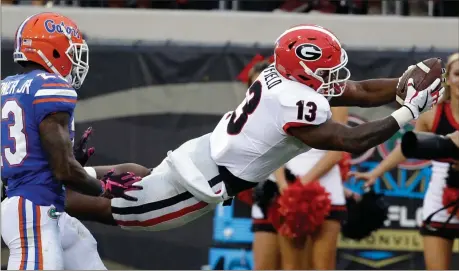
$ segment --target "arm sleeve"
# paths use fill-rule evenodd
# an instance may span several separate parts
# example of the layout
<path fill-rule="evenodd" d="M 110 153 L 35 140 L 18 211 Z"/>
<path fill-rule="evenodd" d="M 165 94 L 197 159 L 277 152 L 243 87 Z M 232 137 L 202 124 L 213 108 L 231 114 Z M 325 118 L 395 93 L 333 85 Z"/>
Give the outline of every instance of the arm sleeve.
<path fill-rule="evenodd" d="M 280 107 L 280 120 L 279 124 L 283 131 L 288 135 L 288 129 L 292 127 L 298 127 L 312 125 L 320 125 L 330 119 L 332 115 L 328 101 L 325 97 L 311 90 L 306 90 L 303 89 L 299 90 L 291 90 L 284 93 L 279 97 Z"/>
<path fill-rule="evenodd" d="M 56 76 L 51 75 L 39 83 L 38 89 L 35 93 L 33 98 L 32 105 L 34 109 L 35 117 L 37 124 L 41 123 L 41 122 L 47 115 L 58 112 L 66 112 L 72 115 L 76 105 L 77 99 L 77 92 L 64 80 Z"/>
<path fill-rule="evenodd" d="M 405 133 L 402 138 L 401 147 L 402 152 L 404 156 L 408 158 L 423 159 L 459 159 L 459 149 L 453 142 L 449 137 L 443 136 L 431 133 L 421 132 L 415 132 L 411 131 Z"/>

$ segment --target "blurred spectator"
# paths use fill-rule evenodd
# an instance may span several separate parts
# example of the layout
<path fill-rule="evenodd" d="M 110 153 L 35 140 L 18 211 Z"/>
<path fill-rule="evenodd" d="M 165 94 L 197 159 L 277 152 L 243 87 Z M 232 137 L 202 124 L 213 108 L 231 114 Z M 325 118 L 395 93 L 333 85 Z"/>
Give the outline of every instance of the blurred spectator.
<path fill-rule="evenodd" d="M 450 16 L 455 17 L 459 16 L 459 0 L 395 0 L 391 1 L 385 0 L 365 0 L 368 4 L 368 14 L 394 14 L 414 16 Z"/>
<path fill-rule="evenodd" d="M 428 1 L 410 0 L 408 2 L 409 15 L 412 16 L 424 16 L 428 15 Z"/>
<path fill-rule="evenodd" d="M 435 4 L 434 15 L 437 16 L 444 16 L 459 17 L 459 1 L 455 0 L 434 0 Z"/>
<path fill-rule="evenodd" d="M 24 5 L 31 5 L 40 6 L 45 4 L 45 0 L 1 0 L 1 4 L 6 4 L 15 5 L 19 4 Z"/>
<path fill-rule="evenodd" d="M 272 0 L 268 1 L 246 0 L 0 0 L 2 4 L 39 5 L 44 5 L 48 6 L 59 5 L 90 7 L 133 8 L 173 9 L 194 10 L 206 10 L 219 9 L 249 11 L 263 11 L 268 12 L 272 11 L 293 12 L 303 13 L 312 12 L 347 14 L 391 14 L 417 16 L 459 16 L 459 0 Z"/>
<path fill-rule="evenodd" d="M 179 9 L 194 10 L 205 10 L 218 9 L 219 7 L 219 1 L 211 0 L 174 0 L 177 2 L 178 6 Z"/>
<path fill-rule="evenodd" d="M 280 6 L 278 10 L 282 11 L 295 12 L 304 12 L 317 11 L 323 13 L 334 13 L 345 14 L 349 13 L 358 14 L 364 14 L 367 12 L 368 0 L 355 0 L 351 1 L 341 0 L 284 0 L 284 3 Z"/>
<path fill-rule="evenodd" d="M 279 0 L 265 1 L 261 3 L 260 5 L 261 1 L 259 2 L 251 0 L 241 0 L 239 3 L 239 9 L 245 11 L 265 11 L 269 12 L 279 8 L 285 1 L 286 0 Z"/>
<path fill-rule="evenodd" d="M 166 9 L 192 9 L 197 10 L 214 9 L 218 9 L 218 1 L 212 0 L 80 0 L 80 5 L 84 7 L 104 7 L 121 8 L 125 7 L 130 8 L 143 8 Z"/>

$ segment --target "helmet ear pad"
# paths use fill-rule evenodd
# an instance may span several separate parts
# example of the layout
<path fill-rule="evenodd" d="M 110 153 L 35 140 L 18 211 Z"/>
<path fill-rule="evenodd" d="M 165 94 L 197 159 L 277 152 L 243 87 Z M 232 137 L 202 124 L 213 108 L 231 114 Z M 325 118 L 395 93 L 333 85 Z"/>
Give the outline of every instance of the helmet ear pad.
<path fill-rule="evenodd" d="M 66 55 L 66 50 L 59 48 L 54 47 L 51 43 L 45 40 L 34 40 L 33 43 L 35 46 L 29 49 L 25 46 L 27 60 L 33 62 L 42 66 L 50 73 L 54 73 L 52 66 L 58 71 L 60 75 L 64 77 L 69 75 L 71 71 L 72 67 L 72 63 L 70 59 Z M 42 56 L 46 57 L 44 60 Z"/>

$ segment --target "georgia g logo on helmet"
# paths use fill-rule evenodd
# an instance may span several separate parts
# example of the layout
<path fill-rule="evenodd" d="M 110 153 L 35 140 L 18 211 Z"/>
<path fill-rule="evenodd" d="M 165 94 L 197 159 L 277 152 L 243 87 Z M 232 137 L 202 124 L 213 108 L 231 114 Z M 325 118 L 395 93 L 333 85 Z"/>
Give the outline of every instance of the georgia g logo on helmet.
<path fill-rule="evenodd" d="M 295 50 L 296 55 L 301 59 L 305 61 L 315 61 L 321 58 L 322 54 L 322 52 L 321 48 L 313 44 L 307 43 L 306 44 L 302 44 L 298 46 Z"/>

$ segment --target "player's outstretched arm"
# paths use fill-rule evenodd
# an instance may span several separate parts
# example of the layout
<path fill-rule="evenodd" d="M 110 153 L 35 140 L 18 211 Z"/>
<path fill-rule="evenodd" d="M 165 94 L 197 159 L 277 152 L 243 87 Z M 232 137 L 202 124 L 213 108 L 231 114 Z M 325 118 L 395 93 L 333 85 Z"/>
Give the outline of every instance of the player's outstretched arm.
<path fill-rule="evenodd" d="M 58 112 L 47 116 L 40 122 L 39 127 L 40 138 L 43 148 L 47 152 L 50 165 L 54 174 L 55 178 L 70 188 L 85 194 L 95 196 L 100 196 L 103 192 L 102 186 L 100 181 L 89 176 L 74 156 L 68 128 L 69 127 L 70 115 L 66 112 Z"/>
<path fill-rule="evenodd" d="M 370 107 L 375 107 L 390 103 L 396 100 L 396 93 L 398 78 L 392 78 L 390 79 L 373 79 L 361 81 L 347 81 L 345 91 L 341 96 L 335 97 L 330 100 L 330 106 L 347 106 Z"/>
<path fill-rule="evenodd" d="M 400 78 L 384 79 L 375 79 L 360 81 L 347 81 L 346 88 L 341 96 L 331 99 L 330 104 L 332 106 L 344 106 L 375 107 L 395 101 L 397 96 L 397 85 L 400 83 L 405 84 L 406 80 L 413 77 L 416 82 L 418 78 L 422 82 L 427 78 L 427 82 L 430 82 L 430 80 L 439 79 L 444 76 L 445 70 L 441 68 L 441 60 L 435 58 L 431 58 L 418 63 L 415 65 L 409 66 Z M 404 102 L 398 101 L 401 105 Z"/>
<path fill-rule="evenodd" d="M 320 125 L 316 126 L 293 127 L 289 129 L 289 133 L 299 139 L 307 145 L 313 148 L 327 150 L 343 151 L 353 153 L 361 153 L 369 149 L 382 143 L 387 140 L 401 128 L 398 123 L 392 115 L 383 119 L 362 124 L 355 127 L 350 127 L 332 120 L 331 119 Z"/>
<path fill-rule="evenodd" d="M 427 111 L 438 101 L 437 96 L 441 98 L 443 94 L 443 89 L 437 89 L 440 83 L 440 79 L 435 80 L 430 86 L 423 90 L 416 90 L 412 79 L 408 80 L 407 94 L 403 107 L 397 110 L 387 117 L 383 119 L 362 124 L 352 128 L 338 123 L 332 120 L 328 120 L 319 125 L 312 125 L 294 128 L 290 128 L 288 133 L 296 137 L 311 147 L 319 149 L 343 151 L 354 153 L 361 153 L 387 140 L 396 132 L 408 122 L 419 117 L 420 113 Z"/>

